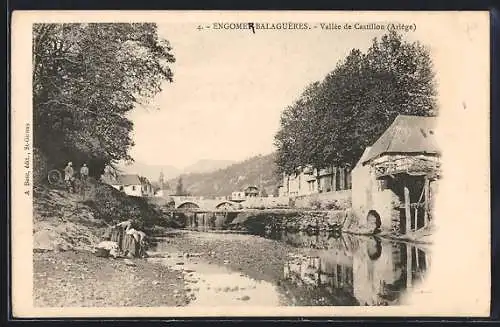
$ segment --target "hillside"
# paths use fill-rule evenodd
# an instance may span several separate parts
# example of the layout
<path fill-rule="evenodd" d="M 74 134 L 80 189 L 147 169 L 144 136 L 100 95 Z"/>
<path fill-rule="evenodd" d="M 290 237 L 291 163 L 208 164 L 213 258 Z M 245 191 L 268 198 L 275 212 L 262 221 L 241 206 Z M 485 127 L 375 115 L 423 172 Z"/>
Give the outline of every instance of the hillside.
<path fill-rule="evenodd" d="M 225 168 L 236 162 L 229 160 L 218 160 L 206 159 L 202 159 L 184 168 L 184 173 L 188 174 L 191 173 L 208 173 L 216 171 L 216 170 Z"/>
<path fill-rule="evenodd" d="M 278 179 L 275 175 L 276 168 L 274 160 L 274 154 L 268 155 L 261 155 L 253 157 L 241 162 L 233 164 L 225 168 L 209 173 L 193 173 L 182 175 L 184 188 L 190 194 L 196 196 L 225 196 L 230 195 L 233 191 L 237 191 L 241 190 L 248 185 L 262 186 L 269 195 L 277 193 Z M 173 179 L 168 181 L 174 191 L 177 184 L 177 179 Z"/>
<path fill-rule="evenodd" d="M 223 160 L 201 159 L 189 165 L 182 169 L 171 165 L 161 165 L 149 164 L 139 161 L 127 164 L 121 162 L 118 167 L 122 173 L 137 174 L 147 177 L 151 181 L 158 181 L 161 172 L 163 172 L 165 179 L 173 179 L 182 174 L 207 173 L 213 172 L 219 169 L 225 168 L 235 162 L 228 160 Z"/>
<path fill-rule="evenodd" d="M 183 171 L 176 167 L 169 165 L 157 165 L 149 164 L 142 162 L 137 161 L 130 164 L 125 164 L 121 163 L 118 167 L 123 173 L 132 174 L 138 174 L 147 178 L 151 181 L 156 181 L 159 179 L 160 173 L 162 171 L 166 179 L 174 178 L 183 172 Z"/>
<path fill-rule="evenodd" d="M 68 193 L 65 189 L 50 187 L 42 183 L 34 186 L 33 193 L 33 200 L 34 246 L 35 250 L 61 250 L 76 249 L 91 250 L 99 241 L 105 229 L 114 223 L 128 219 L 134 219 L 141 230 L 151 234 L 156 227 L 161 225 L 169 226 L 169 222 L 164 218 L 156 205 L 148 202 L 143 198 L 130 197 L 108 185 L 89 179 L 89 188 L 84 196 L 80 194 Z"/>

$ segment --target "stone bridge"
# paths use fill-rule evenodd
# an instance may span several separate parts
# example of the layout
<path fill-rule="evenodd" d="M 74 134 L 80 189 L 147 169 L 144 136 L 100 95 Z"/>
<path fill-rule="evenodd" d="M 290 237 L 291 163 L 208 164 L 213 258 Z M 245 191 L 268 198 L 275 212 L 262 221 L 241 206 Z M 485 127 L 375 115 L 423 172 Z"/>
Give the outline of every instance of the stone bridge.
<path fill-rule="evenodd" d="M 228 210 L 236 210 L 240 208 L 240 206 L 238 203 L 227 200 L 205 199 L 201 197 L 177 197 L 175 196 L 173 197 L 176 209 L 181 209 L 197 211 L 205 211 Z"/>

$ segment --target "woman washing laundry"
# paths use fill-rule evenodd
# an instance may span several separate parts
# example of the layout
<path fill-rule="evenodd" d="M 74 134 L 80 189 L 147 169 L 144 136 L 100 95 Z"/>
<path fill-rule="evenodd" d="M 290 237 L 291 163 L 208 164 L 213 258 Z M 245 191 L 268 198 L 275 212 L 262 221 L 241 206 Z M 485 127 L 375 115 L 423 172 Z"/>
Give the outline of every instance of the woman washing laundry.
<path fill-rule="evenodd" d="M 145 257 L 146 255 L 145 249 L 146 245 L 146 234 L 143 232 L 137 229 L 137 223 L 133 220 L 127 220 L 117 224 L 112 228 L 110 240 L 116 242 L 124 255 L 128 257 Z"/>

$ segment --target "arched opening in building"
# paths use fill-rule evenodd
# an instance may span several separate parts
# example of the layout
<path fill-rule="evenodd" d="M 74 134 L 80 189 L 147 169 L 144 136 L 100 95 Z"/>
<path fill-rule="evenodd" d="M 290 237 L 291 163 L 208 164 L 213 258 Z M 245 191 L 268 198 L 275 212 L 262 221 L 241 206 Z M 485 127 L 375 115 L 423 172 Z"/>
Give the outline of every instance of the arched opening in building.
<path fill-rule="evenodd" d="M 370 210 L 367 215 L 367 225 L 375 231 L 379 231 L 380 229 L 381 224 L 381 220 L 380 216 L 377 211 L 373 210 Z"/>

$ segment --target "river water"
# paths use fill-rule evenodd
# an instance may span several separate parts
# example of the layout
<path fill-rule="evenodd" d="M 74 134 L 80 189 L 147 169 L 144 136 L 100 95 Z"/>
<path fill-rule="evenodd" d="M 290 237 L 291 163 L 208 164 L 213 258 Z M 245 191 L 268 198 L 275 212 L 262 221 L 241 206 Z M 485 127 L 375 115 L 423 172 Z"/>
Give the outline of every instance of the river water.
<path fill-rule="evenodd" d="M 317 306 L 398 305 L 404 294 L 424 280 L 425 274 L 431 263 L 430 253 L 426 247 L 402 242 L 396 242 L 381 238 L 346 234 L 333 235 L 326 233 L 311 235 L 302 232 L 289 233 L 282 231 L 263 236 L 271 240 L 266 246 L 272 247 L 276 242 L 287 247 L 288 251 L 287 255 L 279 260 L 279 266 L 269 260 L 269 265 L 282 277 L 266 280 L 253 278 L 242 268 L 235 269 L 224 263 L 215 263 L 204 258 L 204 254 L 191 253 L 189 257 L 180 252 L 172 252 L 169 245 L 160 242 L 155 250 L 159 253 L 169 253 L 163 258 L 151 258 L 150 261 L 158 261 L 174 269 L 183 271 L 186 289 L 191 299 L 190 306 L 230 306 L 234 305 L 257 306 L 296 306 L 313 305 Z M 251 244 L 252 235 L 229 235 L 206 232 L 193 232 L 197 240 L 229 239 L 233 237 L 239 240 L 248 237 Z M 254 261 L 265 265 L 266 258 L 256 255 L 252 257 Z M 260 252 L 265 256 L 266 249 L 262 248 Z"/>

